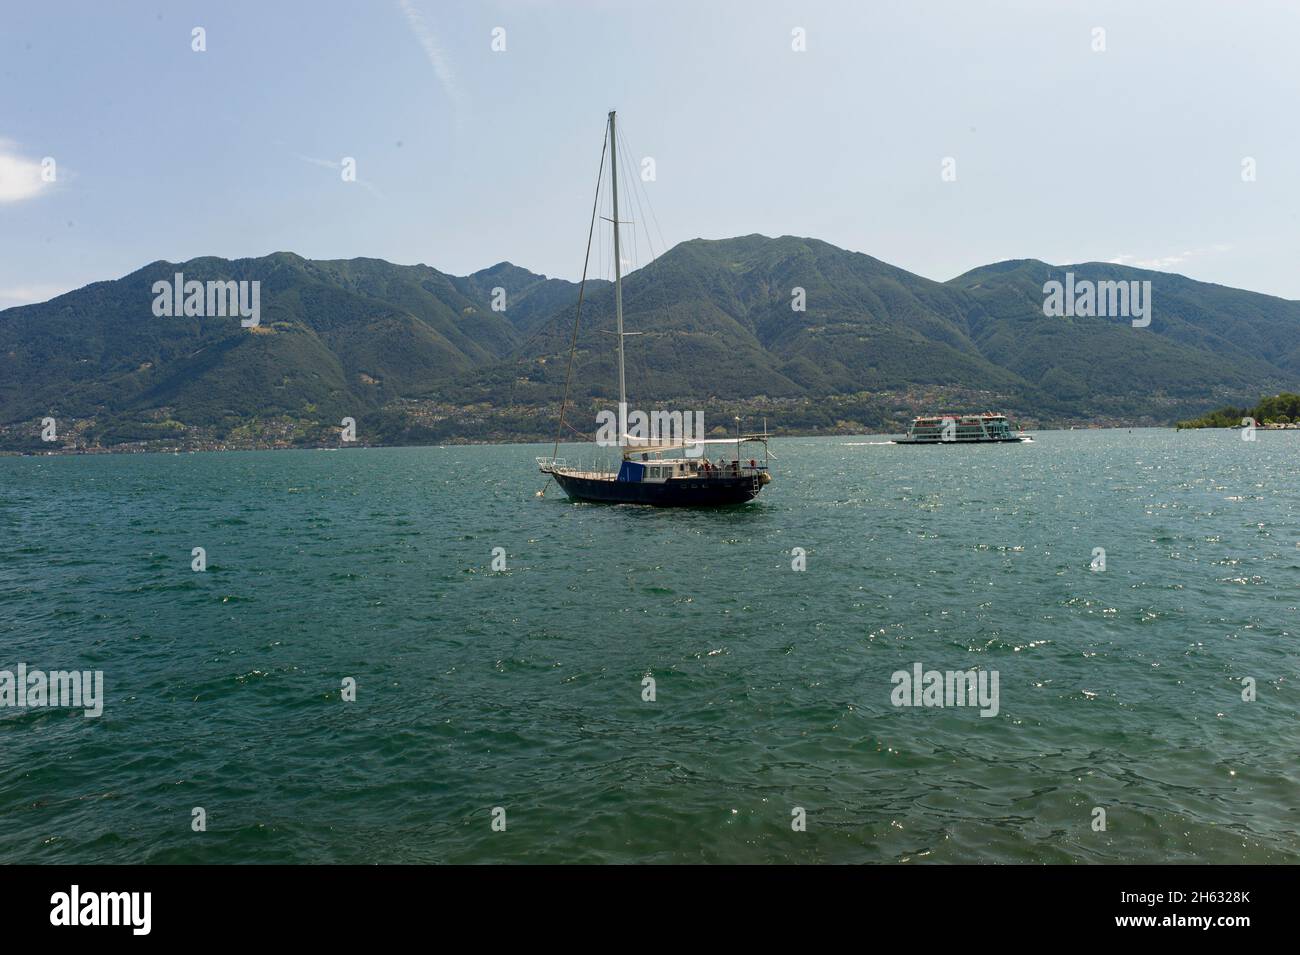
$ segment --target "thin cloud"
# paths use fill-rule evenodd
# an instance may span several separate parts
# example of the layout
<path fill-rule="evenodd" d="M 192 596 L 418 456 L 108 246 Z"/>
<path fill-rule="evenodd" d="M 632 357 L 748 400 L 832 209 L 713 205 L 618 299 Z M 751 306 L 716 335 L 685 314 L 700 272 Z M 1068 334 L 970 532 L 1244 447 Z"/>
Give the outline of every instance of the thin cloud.
<path fill-rule="evenodd" d="M 339 161 L 319 158 L 296 154 L 297 158 L 303 161 L 326 168 L 337 170 L 341 169 L 341 162 Z"/>
<path fill-rule="evenodd" d="M 423 14 L 417 10 L 411 0 L 398 0 L 398 5 L 402 11 L 414 36 L 422 48 L 438 80 L 450 102 L 459 125 L 463 98 L 454 73 L 436 37 Z"/>
<path fill-rule="evenodd" d="M 295 154 L 296 158 L 302 161 L 338 172 L 342 170 L 342 162 L 303 155 Z M 371 182 L 358 178 L 354 182 L 364 188 L 374 197 L 382 199 L 383 195 Z"/>
<path fill-rule="evenodd" d="M 1151 258 L 1140 257 L 1130 254 L 1120 254 L 1108 260 L 1109 263 L 1162 271 L 1178 266 L 1190 259 L 1204 256 L 1209 254 L 1226 252 L 1231 249 L 1231 245 L 1221 244 L 1215 244 L 1211 246 L 1158 256 Z"/>
<path fill-rule="evenodd" d="M 42 166 L 40 161 L 29 159 L 19 156 L 13 143 L 0 139 L 0 202 L 15 202 L 36 197 L 53 185 L 42 176 Z"/>

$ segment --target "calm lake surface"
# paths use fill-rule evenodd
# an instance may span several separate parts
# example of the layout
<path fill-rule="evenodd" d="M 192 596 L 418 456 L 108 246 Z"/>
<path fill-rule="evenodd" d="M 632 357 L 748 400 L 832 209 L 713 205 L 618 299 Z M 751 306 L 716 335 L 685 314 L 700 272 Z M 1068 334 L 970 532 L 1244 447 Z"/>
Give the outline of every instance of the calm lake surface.
<path fill-rule="evenodd" d="M 0 708 L 0 862 L 1300 862 L 1300 547 L 1300 433 L 1117 431 L 1042 432 L 1033 445 L 905 448 L 870 437 L 774 440 L 776 481 L 744 508 L 694 511 L 570 504 L 554 485 L 543 500 L 533 459 L 549 445 L 0 459 L 0 668 L 103 670 L 106 702 L 100 719 L 58 708 Z M 1000 712 L 891 705 L 891 673 L 924 669 L 998 671 Z M 207 549 L 207 571 L 191 571 L 192 547 Z M 193 807 L 206 809 L 207 832 L 191 831 Z M 807 831 L 792 831 L 793 808 L 806 809 Z M 492 831 L 493 807 L 505 808 L 506 832 Z M 342 700 L 343 678 L 356 679 L 356 702 Z M 1090 570 L 1095 547 L 1105 549 L 1106 570 Z M 806 571 L 792 570 L 792 549 L 806 551 Z M 1255 680 L 1257 700 L 1243 701 L 1243 678 Z M 655 701 L 642 701 L 644 677 L 655 679 Z M 491 570 L 496 547 L 506 551 L 506 571 Z M 1106 831 L 1093 831 L 1094 808 L 1105 809 Z"/>

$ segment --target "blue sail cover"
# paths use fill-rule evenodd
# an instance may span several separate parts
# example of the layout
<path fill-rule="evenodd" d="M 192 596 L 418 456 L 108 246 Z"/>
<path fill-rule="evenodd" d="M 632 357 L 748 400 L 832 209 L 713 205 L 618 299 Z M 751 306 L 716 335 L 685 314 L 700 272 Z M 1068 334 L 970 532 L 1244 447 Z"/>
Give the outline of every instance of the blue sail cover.
<path fill-rule="evenodd" d="M 624 460 L 621 465 L 617 478 L 618 481 L 635 482 L 640 482 L 644 479 L 645 467 L 644 463 Z"/>

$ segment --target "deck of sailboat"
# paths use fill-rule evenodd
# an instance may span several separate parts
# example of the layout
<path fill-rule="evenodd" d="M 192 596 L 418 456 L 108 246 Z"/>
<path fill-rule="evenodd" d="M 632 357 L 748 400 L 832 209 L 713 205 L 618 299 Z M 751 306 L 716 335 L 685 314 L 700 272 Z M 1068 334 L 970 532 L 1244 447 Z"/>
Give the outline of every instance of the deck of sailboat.
<path fill-rule="evenodd" d="M 663 478 L 667 481 L 710 481 L 733 480 L 740 478 L 760 478 L 768 469 L 760 466 L 748 467 L 742 465 L 738 467 L 713 467 L 707 470 L 694 470 L 687 473 L 676 474 Z M 613 481 L 617 479 L 617 473 L 609 470 L 591 470 L 560 465 L 556 466 L 543 465 L 540 469 L 545 473 L 549 473 L 564 477 L 585 480 L 604 480 Z"/>
<path fill-rule="evenodd" d="M 617 478 L 617 473 L 612 471 L 602 471 L 582 470 L 560 467 L 553 469 L 553 473 L 569 477 L 588 480 L 607 480 L 612 481 Z"/>

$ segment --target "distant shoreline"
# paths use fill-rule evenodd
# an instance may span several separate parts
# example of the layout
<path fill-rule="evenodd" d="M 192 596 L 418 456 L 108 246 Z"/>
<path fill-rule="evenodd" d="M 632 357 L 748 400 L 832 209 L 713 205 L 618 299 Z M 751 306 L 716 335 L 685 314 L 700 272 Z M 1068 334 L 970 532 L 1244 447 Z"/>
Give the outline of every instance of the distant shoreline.
<path fill-rule="evenodd" d="M 66 457 L 143 454 L 166 455 L 280 451 L 332 451 L 397 448 L 439 448 L 493 446 L 543 446 L 553 444 L 554 438 L 529 440 L 450 440 L 442 442 L 401 444 L 373 444 L 361 442 L 333 445 L 265 446 L 231 447 L 133 447 L 115 446 L 21 451 L 0 449 L 0 457 Z M 1125 431 L 1240 430 L 1240 426 L 1230 427 L 1158 425 L 1136 425 L 1130 426 L 1089 425 L 1085 426 L 1025 429 L 1027 434 L 1060 433 L 1075 431 Z M 772 434 L 775 439 L 824 438 L 857 438 L 890 439 L 902 436 L 904 432 L 797 432 Z M 1296 431 L 1300 428 L 1261 428 L 1268 431 Z M 583 445 L 581 441 L 564 441 L 563 445 Z"/>

